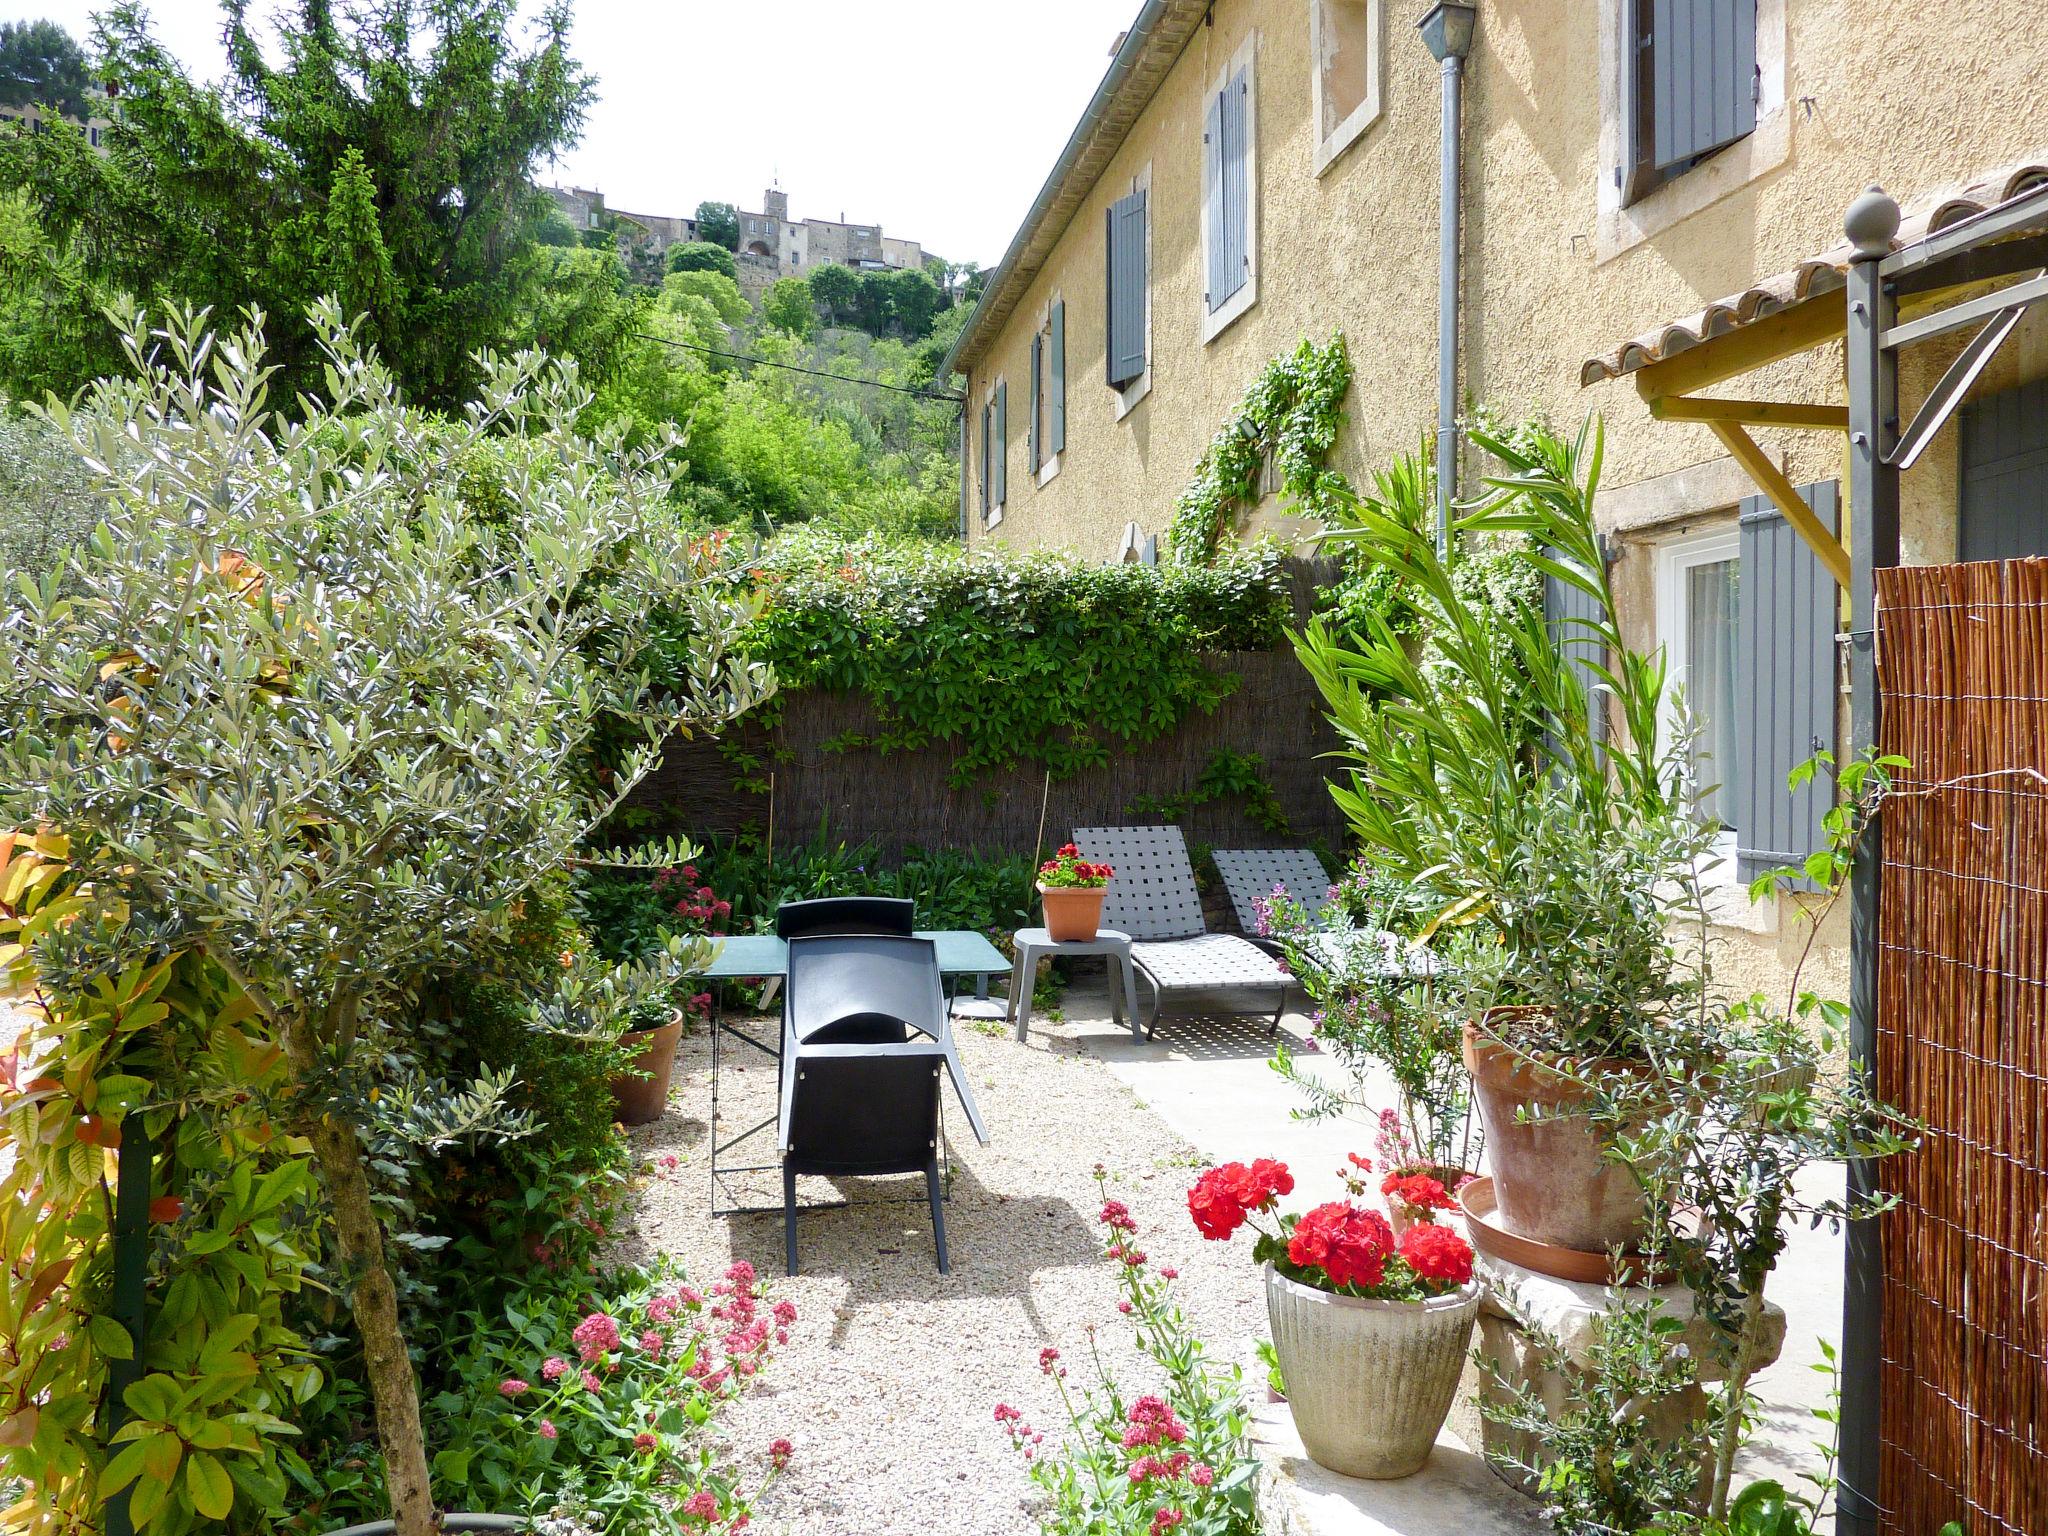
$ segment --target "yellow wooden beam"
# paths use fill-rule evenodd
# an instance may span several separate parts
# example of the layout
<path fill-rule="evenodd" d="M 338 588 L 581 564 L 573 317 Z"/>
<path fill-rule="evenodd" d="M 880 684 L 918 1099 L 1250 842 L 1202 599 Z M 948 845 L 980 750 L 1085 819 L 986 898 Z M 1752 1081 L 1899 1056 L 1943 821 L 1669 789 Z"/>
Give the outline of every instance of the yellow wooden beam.
<path fill-rule="evenodd" d="M 1716 420 L 1707 423 L 1757 486 L 1786 517 L 1831 573 L 1840 587 L 1847 588 L 1850 583 L 1850 562 L 1844 547 L 1801 497 L 1790 481 L 1737 422 Z"/>
<path fill-rule="evenodd" d="M 1839 290 L 1816 297 L 1722 335 L 1703 340 L 1667 358 L 1636 371 L 1637 388 L 1646 397 L 1686 395 L 1844 336 L 1846 325 L 1846 301 Z"/>
<path fill-rule="evenodd" d="M 1651 415 L 1657 419 L 1702 422 L 1726 421 L 1739 424 L 1848 431 L 1848 412 L 1845 406 L 1737 399 L 1653 396 L 1647 402 Z"/>

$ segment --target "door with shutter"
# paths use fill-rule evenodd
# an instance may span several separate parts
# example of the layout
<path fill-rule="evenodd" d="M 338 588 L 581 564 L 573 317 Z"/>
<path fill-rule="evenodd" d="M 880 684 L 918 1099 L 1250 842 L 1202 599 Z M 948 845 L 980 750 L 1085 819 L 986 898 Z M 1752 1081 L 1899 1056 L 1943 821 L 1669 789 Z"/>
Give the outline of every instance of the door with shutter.
<path fill-rule="evenodd" d="M 1964 561 L 1997 560 L 2048 555 L 2048 378 L 1971 402 L 1964 407 L 1960 419 L 1959 558 Z"/>
<path fill-rule="evenodd" d="M 1147 192 L 1141 189 L 1114 203 L 1107 212 L 1106 337 L 1106 380 L 1112 388 L 1123 388 L 1143 375 L 1146 366 L 1147 250 Z"/>
<path fill-rule="evenodd" d="M 1741 760 L 1729 796 L 1736 833 L 1738 877 L 1746 883 L 1770 868 L 1798 865 L 1827 840 L 1822 821 L 1831 805 L 1831 779 L 1820 773 L 1795 793 L 1787 785 L 1788 774 L 1820 751 L 1835 751 L 1838 696 L 1836 637 L 1840 589 L 1810 547 L 1768 499 L 1752 496 L 1740 508 L 1740 586 L 1735 701 L 1739 714 L 1735 742 Z M 1838 484 L 1830 480 L 1800 488 L 1801 496 L 1831 532 L 1839 527 Z"/>

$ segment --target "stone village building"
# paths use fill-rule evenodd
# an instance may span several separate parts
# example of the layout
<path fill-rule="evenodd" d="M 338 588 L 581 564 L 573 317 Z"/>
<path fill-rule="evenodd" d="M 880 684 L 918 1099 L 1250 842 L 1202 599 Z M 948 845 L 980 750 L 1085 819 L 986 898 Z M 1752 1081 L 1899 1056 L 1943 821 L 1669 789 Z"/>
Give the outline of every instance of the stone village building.
<path fill-rule="evenodd" d="M 938 260 L 925 252 L 919 242 L 885 235 L 879 225 L 815 219 L 791 220 L 786 190 L 771 187 L 763 195 L 763 212 L 739 212 L 739 245 L 735 255 L 739 284 L 751 298 L 780 277 L 802 275 L 820 263 L 839 264 L 863 271 L 922 269 Z M 602 192 L 574 187 L 545 189 L 558 207 L 578 230 L 593 229 L 612 219 L 621 239 L 645 246 L 656 256 L 664 255 L 669 246 L 700 239 L 695 218 L 635 213 L 606 208 Z"/>
<path fill-rule="evenodd" d="M 1902 240 L 1945 227 L 2048 181 L 2048 114 L 2041 105 L 2035 8 L 2019 0 L 1852 5 L 1835 0 L 1502 0 L 1439 8 L 1419 36 L 1418 8 L 1373 0 L 1146 0 L 945 365 L 965 379 L 963 536 L 1118 560 L 1152 553 L 1204 447 L 1265 364 L 1306 337 L 1347 335 L 1356 372 L 1333 465 L 1352 477 L 1420 444 L 1439 418 L 1440 183 L 1446 138 L 1454 145 L 1454 399 L 1573 429 L 1589 409 L 1605 414 L 1607 459 L 1597 507 L 1625 632 L 1635 646 L 1663 645 L 1706 729 L 1730 853 L 1712 878 L 1724 976 L 1743 989 L 1781 987 L 1807 929 L 1792 913 L 1748 903 L 1742 877 L 1813 847 L 1824 802 L 1785 789 L 1788 768 L 1840 740 L 1843 549 L 1845 209 L 1873 181 L 1904 205 Z M 1902 558 L 1912 563 L 2048 552 L 2048 322 L 2028 311 L 1902 482 Z M 1909 416 L 1968 338 L 1957 333 L 1901 364 L 1901 406 Z M 1835 914 L 1808 984 L 1843 985 L 1845 923 Z M 1447 132 L 1445 95 L 1463 19 L 1470 40 L 1457 77 L 1463 124 Z M 1269 495 L 1249 526 L 1294 537 L 1302 525 Z"/>

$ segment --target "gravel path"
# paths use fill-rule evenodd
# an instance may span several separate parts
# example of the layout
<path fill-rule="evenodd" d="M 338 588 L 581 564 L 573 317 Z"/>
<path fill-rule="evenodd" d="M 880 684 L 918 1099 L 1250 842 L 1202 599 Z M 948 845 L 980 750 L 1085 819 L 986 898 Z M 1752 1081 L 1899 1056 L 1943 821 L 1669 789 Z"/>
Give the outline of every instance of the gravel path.
<path fill-rule="evenodd" d="M 736 1454 L 755 1464 L 776 1435 L 794 1441 L 795 1459 L 755 1512 L 755 1530 L 821 1536 L 945 1532 L 950 1536 L 1005 1536 L 1031 1530 L 1035 1488 L 991 1414 L 996 1401 L 1012 1402 L 1052 1441 L 1064 1424 L 1056 1397 L 1036 1366 L 1041 1347 L 1058 1346 L 1083 1377 L 1088 1325 L 1099 1322 L 1101 1350 L 1122 1382 L 1149 1381 L 1130 1345 L 1111 1266 L 1100 1257 L 1092 1168 L 1102 1162 L 1140 1227 L 1140 1242 L 1154 1264 L 1178 1266 L 1183 1305 L 1218 1358 L 1245 1361 L 1265 1322 L 1255 1273 L 1244 1245 L 1204 1244 L 1188 1221 L 1183 1200 L 1197 1156 L 1064 1029 L 1035 1030 L 1028 1045 L 963 1027 L 959 1044 L 992 1144 L 978 1147 L 949 1101 L 953 1183 L 946 1215 L 953 1273 L 938 1276 L 923 1205 L 875 1204 L 805 1214 L 800 1221 L 800 1277 L 783 1279 L 780 1216 L 708 1216 L 709 1042 L 702 1034 L 683 1042 L 667 1115 L 632 1136 L 644 1159 L 675 1152 L 684 1166 L 647 1182 L 622 1257 L 671 1253 L 706 1280 L 735 1258 L 750 1259 L 800 1311 L 798 1326 L 762 1382 L 722 1419 Z M 773 1111 L 775 1084 L 765 1056 L 728 1075 L 719 1106 L 726 1135 Z M 921 1180 L 846 1181 L 842 1193 L 863 1196 L 921 1193 Z M 756 1139 L 752 1162 L 773 1161 L 772 1131 Z M 779 1198 L 779 1174 L 763 1174 L 756 1199 Z M 811 1197 L 830 1197 L 831 1185 L 812 1180 Z"/>

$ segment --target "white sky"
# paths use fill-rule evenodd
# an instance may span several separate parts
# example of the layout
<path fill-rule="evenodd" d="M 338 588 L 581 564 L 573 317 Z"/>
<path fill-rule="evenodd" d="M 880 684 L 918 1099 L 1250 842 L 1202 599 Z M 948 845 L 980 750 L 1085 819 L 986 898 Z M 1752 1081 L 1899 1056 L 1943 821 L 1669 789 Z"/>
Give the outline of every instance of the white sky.
<path fill-rule="evenodd" d="M 572 51 L 599 82 L 584 137 L 540 179 L 598 187 L 613 206 L 649 213 L 689 213 L 705 198 L 755 209 L 772 177 L 789 192 L 791 214 L 872 222 L 950 259 L 996 263 L 1108 65 L 1110 43 L 1138 12 L 1138 0 L 1034 0 L 1022 10 L 1002 0 L 577 0 Z M 194 74 L 211 81 L 224 71 L 219 10 L 212 0 L 155 0 L 149 7 L 159 36 Z M 0 0 L 0 20 L 49 17 L 83 39 L 100 0 Z"/>

